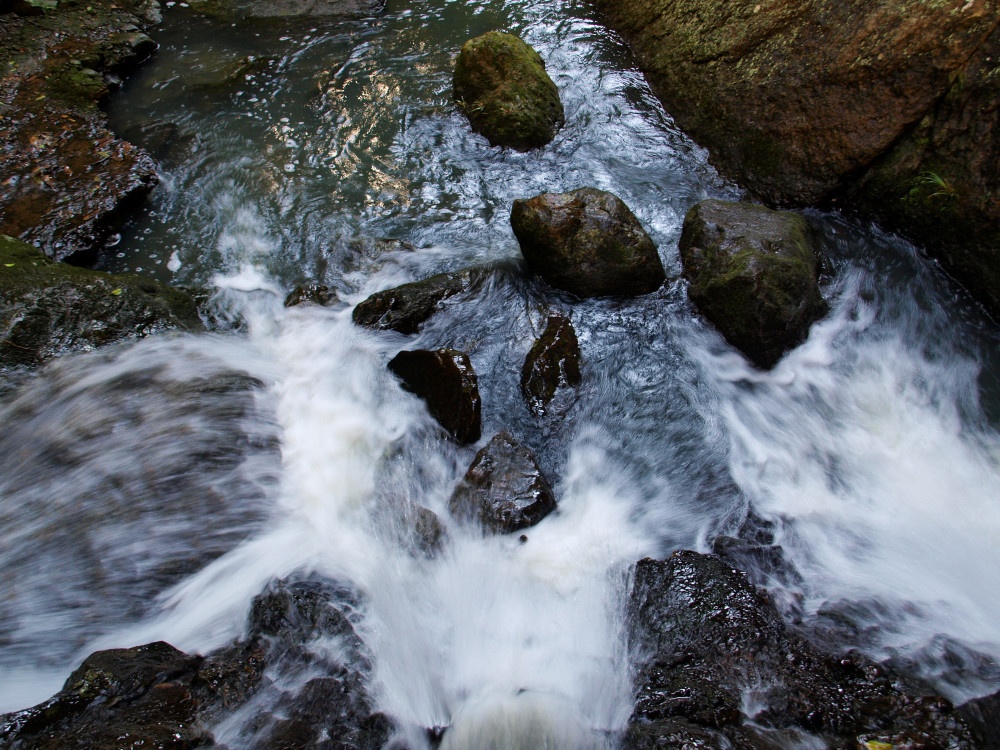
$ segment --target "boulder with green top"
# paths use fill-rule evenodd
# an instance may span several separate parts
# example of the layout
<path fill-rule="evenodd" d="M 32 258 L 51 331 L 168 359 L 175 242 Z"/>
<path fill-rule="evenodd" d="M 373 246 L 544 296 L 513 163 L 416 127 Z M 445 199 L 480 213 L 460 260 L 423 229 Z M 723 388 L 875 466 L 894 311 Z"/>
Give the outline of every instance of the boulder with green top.
<path fill-rule="evenodd" d="M 542 147 L 551 141 L 564 121 L 564 112 L 557 87 L 546 72 L 542 58 L 534 49 L 517 37 L 510 34 L 493 31 L 470 40 L 463 45 L 455 66 L 453 87 L 455 98 L 470 121 L 473 130 L 485 136 L 493 145 L 513 148 L 524 151 Z"/>
<path fill-rule="evenodd" d="M 553 286 L 585 298 L 611 295 L 632 296 L 654 292 L 665 281 L 665 272 L 653 242 L 624 202 L 612 193 L 589 187 L 565 193 L 545 193 L 532 198 L 515 200 L 511 214 L 511 225 L 529 269 Z"/>
<path fill-rule="evenodd" d="M 140 337 L 168 329 L 201 330 L 203 326 L 193 299 L 186 293 L 153 280 L 130 274 L 113 275 L 54 262 L 37 249 L 17 239 L 0 235 L 0 366 L 33 365 L 52 356 L 74 350 L 87 350 L 130 337 Z"/>
<path fill-rule="evenodd" d="M 680 244 L 684 273 L 689 282 L 688 294 L 699 310 L 733 346 L 739 349 L 760 368 L 771 368 L 789 350 L 804 340 L 812 323 L 825 314 L 827 307 L 818 285 L 818 260 L 811 243 L 808 223 L 796 213 L 773 211 L 758 205 L 707 200 L 694 206 L 685 217 Z"/>
<path fill-rule="evenodd" d="M 995 0 L 777 0 L 739 3 L 731 0 L 596 0 L 606 19 L 630 45 L 654 90 L 678 125 L 709 150 L 712 162 L 768 204 L 781 206 L 835 203 L 861 210 L 923 245 L 995 315 L 1000 316 L 1000 152 L 1000 82 L 995 61 L 1000 59 L 1000 4 Z"/>

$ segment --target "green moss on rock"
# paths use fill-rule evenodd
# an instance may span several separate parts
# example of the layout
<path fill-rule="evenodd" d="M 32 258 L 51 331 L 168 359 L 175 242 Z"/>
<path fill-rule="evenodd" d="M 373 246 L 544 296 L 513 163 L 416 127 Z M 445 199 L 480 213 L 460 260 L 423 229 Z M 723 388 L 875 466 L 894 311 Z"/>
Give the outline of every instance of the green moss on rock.
<path fill-rule="evenodd" d="M 193 300 L 188 294 L 153 280 L 130 274 L 112 275 L 54 262 L 33 246 L 8 236 L 0 235 L 0 366 L 33 365 L 47 358 L 73 350 L 87 350 L 130 337 L 140 337 L 168 329 L 201 330 L 202 325 Z"/>
<path fill-rule="evenodd" d="M 772 368 L 786 351 L 804 340 L 812 323 L 828 310 L 817 283 L 818 261 L 811 245 L 808 225 L 802 217 L 790 212 L 777 212 L 756 205 L 707 200 L 695 205 L 686 216 L 680 242 L 680 250 L 691 299 L 727 340 L 762 368 Z"/>
<path fill-rule="evenodd" d="M 551 141 L 564 121 L 564 113 L 557 87 L 546 72 L 543 60 L 536 51 L 516 36 L 499 32 L 489 32 L 465 43 L 458 57 L 454 74 L 454 95 L 476 132 L 481 133 L 494 145 L 509 147 L 524 151 L 544 146 Z"/>

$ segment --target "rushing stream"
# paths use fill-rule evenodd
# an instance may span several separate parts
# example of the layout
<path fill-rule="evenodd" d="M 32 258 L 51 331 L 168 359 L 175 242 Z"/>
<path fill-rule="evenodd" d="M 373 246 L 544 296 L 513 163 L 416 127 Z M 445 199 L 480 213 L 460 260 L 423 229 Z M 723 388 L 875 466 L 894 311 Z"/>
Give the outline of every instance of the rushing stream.
<path fill-rule="evenodd" d="M 52 694 L 87 652 L 159 640 L 202 654 L 241 634 L 251 599 L 273 578 L 313 572 L 359 591 L 359 629 L 372 656 L 375 703 L 405 728 L 449 726 L 445 747 L 603 747 L 631 714 L 632 685 L 623 618 L 631 562 L 681 548 L 708 550 L 715 535 L 735 532 L 752 512 L 770 522 L 798 576 L 759 577 L 785 609 L 833 647 L 852 645 L 930 679 L 955 701 L 997 690 L 1000 672 L 1000 364 L 997 328 L 925 258 L 897 238 L 837 214 L 808 213 L 824 250 L 829 315 L 769 374 L 754 369 L 693 311 L 680 279 L 637 299 L 574 300 L 525 275 L 508 219 L 513 199 L 590 185 L 619 194 L 651 234 L 672 279 L 680 273 L 677 243 L 684 214 L 698 199 L 741 196 L 708 166 L 706 154 L 676 130 L 619 43 L 580 1 L 390 0 L 377 17 L 226 26 L 169 6 L 157 54 L 113 101 L 112 125 L 157 152 L 162 184 L 102 262 L 104 270 L 138 270 L 173 283 L 214 290 L 217 329 L 209 334 L 161 336 L 101 352 L 62 357 L 5 395 L 0 415 L 0 712 L 23 708 Z M 402 389 L 384 365 L 399 349 L 447 346 L 469 351 L 482 392 L 484 440 L 505 428 L 532 448 L 556 489 L 560 510 L 518 538 L 482 536 L 449 520 L 448 496 L 476 452 L 444 438 L 422 402 Z M 498 27 L 520 34 L 541 53 L 566 105 L 566 125 L 547 148 L 526 154 L 489 147 L 450 103 L 453 58 L 466 38 Z M 492 264 L 488 282 L 448 303 L 413 338 L 354 327 L 350 308 L 374 291 L 472 264 Z M 583 383 L 560 414 L 537 418 L 518 390 L 521 363 L 552 307 L 571 316 L 583 351 Z M 412 502 L 434 510 L 449 529 L 443 553 L 428 560 L 406 548 L 398 510 Z M 330 308 L 282 305 L 290 288 L 310 279 L 334 288 L 342 301 Z"/>

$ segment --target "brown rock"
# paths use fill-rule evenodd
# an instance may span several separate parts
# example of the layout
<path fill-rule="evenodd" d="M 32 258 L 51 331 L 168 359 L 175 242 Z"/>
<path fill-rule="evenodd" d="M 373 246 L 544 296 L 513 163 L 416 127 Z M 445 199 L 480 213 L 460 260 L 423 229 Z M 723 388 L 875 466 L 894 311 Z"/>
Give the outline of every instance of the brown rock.
<path fill-rule="evenodd" d="M 557 313 L 549 315 L 547 326 L 528 354 L 522 367 L 521 388 L 529 407 L 536 415 L 543 416 L 559 388 L 566 386 L 575 387 L 581 383 L 579 342 L 569 319 Z"/>
<path fill-rule="evenodd" d="M 388 363 L 388 368 L 403 381 L 403 387 L 421 398 L 425 401 L 432 416 L 461 444 L 473 443 L 481 436 L 481 407 L 476 374 L 466 353 L 445 348 L 434 351 L 426 350 L 402 351 Z"/>
<path fill-rule="evenodd" d="M 646 294 L 657 289 L 665 279 L 665 273 L 654 244 L 627 206 L 616 195 L 593 188 L 582 188 L 566 193 L 545 193 L 530 199 L 514 200 L 510 221 L 529 269 L 554 286 L 582 297 Z"/>

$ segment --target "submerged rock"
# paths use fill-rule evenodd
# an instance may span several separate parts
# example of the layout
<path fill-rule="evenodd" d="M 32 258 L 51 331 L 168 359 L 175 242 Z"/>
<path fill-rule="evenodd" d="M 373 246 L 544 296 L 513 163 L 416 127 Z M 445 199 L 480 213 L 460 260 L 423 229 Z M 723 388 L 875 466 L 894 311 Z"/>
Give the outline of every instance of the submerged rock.
<path fill-rule="evenodd" d="M 484 272 L 480 269 L 466 269 L 461 271 L 444 273 L 375 293 L 356 306 L 352 314 L 353 321 L 358 325 L 379 330 L 393 330 L 406 334 L 415 333 L 423 323 L 437 311 L 442 301 L 470 289 L 481 280 Z"/>
<path fill-rule="evenodd" d="M 192 298 L 186 293 L 153 280 L 130 274 L 113 275 L 53 262 L 35 248 L 21 241 L 0 235 L 0 366 L 33 365 L 49 357 L 73 350 L 88 349 L 130 337 L 140 337 L 168 329 L 199 330 L 203 327 Z"/>
<path fill-rule="evenodd" d="M 456 487 L 449 502 L 449 508 L 453 516 L 463 521 L 478 521 L 486 532 L 499 534 L 509 533 L 534 525 L 556 508 L 556 501 L 549 482 L 542 473 L 531 451 L 519 443 L 508 432 L 501 432 L 492 438 L 488 444 L 477 453 L 465 476 Z"/>
<path fill-rule="evenodd" d="M 731 741 L 745 737 L 745 708 L 748 690 L 763 708 L 751 718 L 763 728 L 804 730 L 839 748 L 866 742 L 933 747 L 968 747 L 972 741 L 967 727 L 944 698 L 905 693 L 894 676 L 855 653 L 838 659 L 820 653 L 805 640 L 787 630 L 773 603 L 741 574 L 714 556 L 679 551 L 666 561 L 642 560 L 637 564 L 629 611 L 633 652 L 645 655 L 637 681 L 637 699 L 626 738 L 636 737 L 635 744 L 624 743 L 624 749 L 652 746 L 644 739 L 657 732 L 674 731 L 677 719 L 725 736 Z"/>
<path fill-rule="evenodd" d="M 707 200 L 693 207 L 685 218 L 679 246 L 690 298 L 726 339 L 760 367 L 770 368 L 789 350 L 804 340 L 812 323 L 828 311 L 817 282 L 818 261 L 811 244 L 808 224 L 798 214 L 772 211 L 756 205 Z"/>
<path fill-rule="evenodd" d="M 549 316 L 546 328 L 529 351 L 522 368 L 521 389 L 530 409 L 537 415 L 543 416 L 559 388 L 578 386 L 581 381 L 579 344 L 570 319 L 555 313 Z"/>
<path fill-rule="evenodd" d="M 38 18 L 27 19 L 15 14 L 0 14 L 0 65 L 5 73 L 0 88 L 4 123 L 0 136 L 0 233 L 25 239 L 58 260 L 73 258 L 75 262 L 91 262 L 126 212 L 142 201 L 158 181 L 151 156 L 111 134 L 98 104 L 109 95 L 108 78 L 124 75 L 154 51 L 157 44 L 139 30 L 148 22 L 145 3 L 133 0 L 111 3 L 105 0 L 89 3 L 61 3 Z"/>
<path fill-rule="evenodd" d="M 336 304 L 339 300 L 336 292 L 324 284 L 308 283 L 296 287 L 285 297 L 284 306 L 289 307 L 305 304 L 314 304 L 322 306 L 331 306 Z"/>
<path fill-rule="evenodd" d="M 427 350 L 402 351 L 388 363 L 389 369 L 401 379 L 405 388 L 425 401 L 432 416 L 461 444 L 474 443 L 481 436 L 481 406 L 477 377 L 467 354 L 453 349 L 444 348 L 435 351 Z"/>
<path fill-rule="evenodd" d="M 195 687 L 201 657 L 188 655 L 162 641 L 132 648 L 100 651 L 90 655 L 70 676 L 59 693 L 36 707 L 0 717 L 0 740 L 5 748 L 40 750 L 74 747 L 104 748 L 121 747 L 124 740 L 128 747 L 189 748 L 213 745 L 212 737 L 198 720 L 199 704 Z"/>
<path fill-rule="evenodd" d="M 492 145 L 510 147 L 524 151 L 544 146 L 551 141 L 564 120 L 564 112 L 557 87 L 546 72 L 543 60 L 537 52 L 518 37 L 500 32 L 492 31 L 466 42 L 461 49 L 454 71 L 454 95 L 472 125 L 473 130 L 485 136 Z"/>
<path fill-rule="evenodd" d="M 724 0 L 597 0 L 606 17 L 631 46 L 653 89 L 680 126 L 710 150 L 713 163 L 769 204 L 810 205 L 836 200 L 857 207 L 925 245 L 996 314 L 1000 314 L 1000 172 L 994 167 L 1000 159 L 1000 85 L 995 62 L 1000 54 L 1000 31 L 996 2 L 895 0 L 734 3 Z"/>
<path fill-rule="evenodd" d="M 583 297 L 614 295 L 634 296 L 655 291 L 665 281 L 665 273 L 654 244 L 627 206 L 611 193 L 588 187 L 561 194 L 545 193 L 530 199 L 514 200 L 510 221 L 529 269 L 553 286 Z"/>

